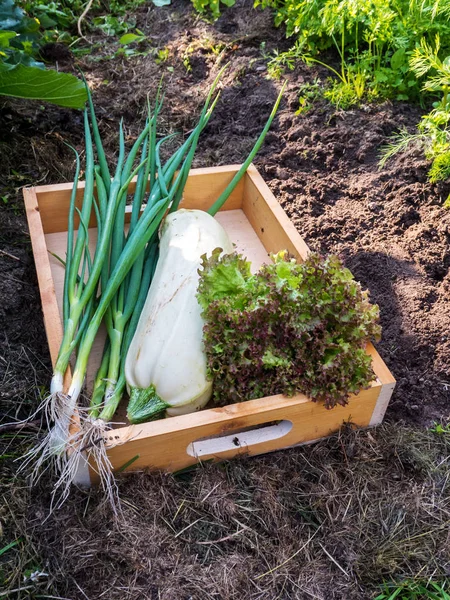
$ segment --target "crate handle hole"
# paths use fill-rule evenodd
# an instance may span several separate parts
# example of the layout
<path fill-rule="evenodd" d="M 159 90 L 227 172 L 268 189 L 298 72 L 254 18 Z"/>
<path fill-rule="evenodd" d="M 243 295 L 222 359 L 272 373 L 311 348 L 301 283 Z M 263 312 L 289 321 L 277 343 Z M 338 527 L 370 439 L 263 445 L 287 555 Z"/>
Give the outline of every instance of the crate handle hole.
<path fill-rule="evenodd" d="M 217 454 L 241 448 L 245 449 L 251 446 L 281 438 L 287 435 L 291 430 L 293 426 L 292 422 L 288 420 L 283 420 L 276 422 L 264 423 L 251 428 L 236 430 L 233 432 L 222 435 L 199 439 L 189 444 L 186 450 L 188 455 L 197 458 L 213 454 Z"/>

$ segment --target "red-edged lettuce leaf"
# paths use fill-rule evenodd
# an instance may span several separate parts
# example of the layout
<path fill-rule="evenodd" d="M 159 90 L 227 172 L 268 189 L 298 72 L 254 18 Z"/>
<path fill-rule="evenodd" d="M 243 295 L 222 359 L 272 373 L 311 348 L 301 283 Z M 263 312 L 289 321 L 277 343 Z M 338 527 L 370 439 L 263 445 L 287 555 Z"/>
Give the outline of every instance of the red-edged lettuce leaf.
<path fill-rule="evenodd" d="M 198 294 L 205 321 L 204 340 L 209 374 L 214 380 L 214 399 L 219 405 L 276 394 L 292 395 L 299 392 L 305 393 L 314 400 L 322 400 L 329 409 L 337 404 L 346 405 L 348 395 L 367 387 L 374 378 L 370 357 L 365 353 L 366 342 L 379 338 L 381 330 L 378 324 L 378 307 L 369 303 L 368 296 L 336 256 L 324 258 L 312 253 L 304 263 L 288 259 L 285 252 L 275 256 L 272 264 L 264 266 L 254 275 L 250 270 L 250 263 L 236 253 L 221 257 L 219 248 L 209 259 L 203 257 Z"/>

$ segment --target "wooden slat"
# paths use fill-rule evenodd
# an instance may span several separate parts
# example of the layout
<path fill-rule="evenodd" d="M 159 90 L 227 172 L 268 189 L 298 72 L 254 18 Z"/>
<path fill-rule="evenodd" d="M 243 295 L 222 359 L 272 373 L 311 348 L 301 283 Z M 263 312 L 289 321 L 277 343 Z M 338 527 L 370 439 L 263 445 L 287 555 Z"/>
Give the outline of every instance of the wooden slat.
<path fill-rule="evenodd" d="M 285 249 L 298 259 L 303 260 L 308 256 L 310 250 L 266 184 L 254 165 L 251 165 L 247 172 L 244 184 L 244 198 L 242 207 L 247 217 L 269 253 L 275 253 Z"/>
<path fill-rule="evenodd" d="M 188 177 L 180 206 L 186 208 L 194 208 L 207 211 L 225 189 L 239 169 L 241 165 L 230 165 L 218 167 L 192 169 Z M 231 210 L 240 209 L 242 205 L 244 185 L 244 178 L 242 178 L 227 200 L 221 210 Z"/>
<path fill-rule="evenodd" d="M 393 393 L 395 386 L 395 381 L 391 382 L 383 385 L 373 411 L 371 419 L 369 423 L 369 427 L 373 427 L 381 424 L 384 418 L 388 405 Z"/>
<path fill-rule="evenodd" d="M 367 351 L 372 357 L 372 366 L 375 373 L 382 385 L 382 387 L 370 420 L 369 425 L 371 427 L 378 425 L 382 422 L 395 386 L 395 379 L 385 364 L 372 344 L 368 344 Z"/>
<path fill-rule="evenodd" d="M 195 169 L 191 170 L 184 192 L 182 206 L 186 208 L 198 208 L 204 210 L 208 209 L 230 182 L 238 170 L 240 165 L 231 165 L 226 167 Z M 66 231 L 72 186 L 72 182 L 38 187 L 34 188 L 37 197 L 44 234 Z M 233 210 L 241 207 L 244 187 L 244 179 L 241 180 L 224 205 L 223 210 Z M 76 205 L 80 209 L 82 204 L 85 182 L 81 181 L 77 187 Z M 134 193 L 136 177 L 129 186 L 129 194 Z M 89 227 L 96 227 L 95 215 L 93 214 L 89 223 Z M 75 213 L 75 225 L 78 226 L 78 215 Z"/>
<path fill-rule="evenodd" d="M 39 287 L 43 310 L 44 324 L 48 341 L 52 365 L 55 366 L 59 349 L 63 335 L 62 319 L 60 317 L 47 247 L 42 225 L 36 192 L 36 188 L 24 188 L 23 194 L 30 234 Z M 66 374 L 64 383 L 66 390 L 70 382 L 70 370 Z"/>
<path fill-rule="evenodd" d="M 247 428 L 280 420 L 292 421 L 293 427 L 286 436 L 244 447 L 239 447 L 216 454 L 212 453 L 208 456 L 203 456 L 203 460 L 229 458 L 244 453 L 256 455 L 326 437 L 340 428 L 344 422 L 350 421 L 357 427 L 368 427 L 381 387 L 379 383 L 351 398 L 347 407 L 338 406 L 331 410 L 325 409 L 322 403 L 314 403 L 301 394 L 289 399 L 281 395 L 249 401 L 220 408 L 201 411 L 193 414 L 113 430 L 107 439 L 107 444 L 112 445 L 107 454 L 114 468 L 118 469 L 135 457 L 139 456 L 130 467 L 130 471 L 147 467 L 175 471 L 197 463 L 196 457 L 188 454 L 188 446 L 197 440 L 223 434 L 227 434 Z M 239 442 L 239 433 L 236 434 Z"/>
<path fill-rule="evenodd" d="M 35 187 L 43 230 L 44 234 L 58 232 L 67 231 L 67 226 L 70 200 L 73 184 L 71 183 Z M 76 207 L 81 210 L 85 185 L 85 181 L 80 181 L 77 187 L 76 200 Z M 93 213 L 89 223 L 89 227 L 94 227 L 96 223 L 95 215 Z M 74 216 L 75 227 L 78 227 L 79 221 L 79 217 L 76 210 Z"/>

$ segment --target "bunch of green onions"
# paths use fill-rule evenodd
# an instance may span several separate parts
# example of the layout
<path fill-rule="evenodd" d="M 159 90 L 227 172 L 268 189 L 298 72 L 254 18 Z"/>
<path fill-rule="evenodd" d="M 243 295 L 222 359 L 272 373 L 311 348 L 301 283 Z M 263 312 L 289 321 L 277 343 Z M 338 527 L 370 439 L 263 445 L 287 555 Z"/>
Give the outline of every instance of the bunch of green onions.
<path fill-rule="evenodd" d="M 89 110 L 85 110 L 84 125 L 86 149 L 85 186 L 81 211 L 76 206 L 76 194 L 80 171 L 80 159 L 76 152 L 76 170 L 69 210 L 63 305 L 64 332 L 52 379 L 50 393 L 44 407 L 48 420 L 54 424 L 45 439 L 29 456 L 35 463 L 35 472 L 49 459 L 60 475 L 56 488 L 63 486 L 65 498 L 79 465 L 82 452 L 88 449 L 94 454 L 94 461 L 109 493 L 111 468 L 105 451 L 102 433 L 110 425 L 126 386 L 124 371 L 125 358 L 145 302 L 158 257 L 158 229 L 166 213 L 178 210 L 200 135 L 208 123 L 219 96 L 216 91 L 223 69 L 213 82 L 196 126 L 186 139 L 163 165 L 160 156 L 161 145 L 172 136 L 167 136 L 157 141 L 157 119 L 163 102 L 158 91 L 153 112 L 149 111 L 146 124 L 126 157 L 123 126 L 121 121 L 119 131 L 119 153 L 115 174 L 111 176 L 100 136 L 91 95 L 88 89 Z M 96 376 L 87 416 L 81 422 L 81 430 L 71 435 L 71 425 L 80 425 L 76 416 L 78 398 L 82 391 L 91 350 L 102 321 L 106 324 L 107 335 L 102 360 Z M 264 128 L 248 157 L 229 185 L 208 211 L 213 215 L 220 209 L 247 169 L 261 145 L 275 115 L 283 92 L 283 87 Z M 89 222 L 94 214 L 96 219 L 98 234 L 93 257 L 89 250 Z M 131 204 L 131 215 L 128 232 L 124 233 L 129 184 L 137 177 Z M 68 393 L 63 390 L 65 373 L 75 352 L 76 360 Z M 75 242 L 75 212 L 80 218 Z M 65 452 L 70 445 L 73 452 Z"/>

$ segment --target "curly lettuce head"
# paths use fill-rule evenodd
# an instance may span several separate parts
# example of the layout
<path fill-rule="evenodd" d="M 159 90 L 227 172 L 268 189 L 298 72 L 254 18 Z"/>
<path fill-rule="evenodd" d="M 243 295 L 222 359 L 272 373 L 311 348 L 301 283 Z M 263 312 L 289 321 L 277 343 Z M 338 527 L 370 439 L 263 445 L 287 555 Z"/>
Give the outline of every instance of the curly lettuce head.
<path fill-rule="evenodd" d="M 210 258 L 203 257 L 198 294 L 205 322 L 204 339 L 209 374 L 214 380 L 214 401 L 222 405 L 275 394 L 293 395 L 300 392 L 306 394 L 313 400 L 322 400 L 328 408 L 347 403 L 348 395 L 369 386 L 374 377 L 370 358 L 364 350 L 368 341 L 379 338 L 378 307 L 369 303 L 368 296 L 336 256 L 330 256 L 324 259 L 313 253 L 301 264 L 289 258 L 285 252 L 274 255 L 272 264 L 265 265 L 255 274 L 251 273 L 249 262 L 239 254 L 220 256 L 219 248 Z"/>

